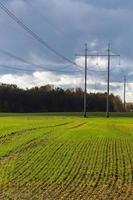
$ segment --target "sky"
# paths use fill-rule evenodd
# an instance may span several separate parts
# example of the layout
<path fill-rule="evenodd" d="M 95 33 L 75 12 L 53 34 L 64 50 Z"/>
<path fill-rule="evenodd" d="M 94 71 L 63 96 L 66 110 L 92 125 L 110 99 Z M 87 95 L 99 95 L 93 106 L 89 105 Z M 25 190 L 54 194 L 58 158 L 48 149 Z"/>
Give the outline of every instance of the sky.
<path fill-rule="evenodd" d="M 0 24 L 1 28 L 0 33 L 0 83 L 16 84 L 22 88 L 29 88 L 49 84 L 55 85 L 56 87 L 71 88 L 81 87 L 84 88 L 84 57 L 75 56 L 84 54 L 85 43 L 88 43 L 88 54 L 95 54 L 96 58 L 88 57 L 88 69 L 87 86 L 88 92 L 106 92 L 107 86 L 107 57 L 98 57 L 97 54 L 106 54 L 109 42 L 111 46 L 111 53 L 120 55 L 120 57 L 113 57 L 111 60 L 110 89 L 112 93 L 120 96 L 123 100 L 123 80 L 125 75 L 127 79 L 126 98 L 128 102 L 133 102 L 133 19 L 133 0 L 115 0 L 53 0 L 1 0 L 1 2 L 25 24 L 51 47 L 77 65 L 74 65 L 66 60 L 56 55 L 33 38 L 26 32 L 15 22 L 0 8 Z M 23 58 L 31 64 L 27 64 L 2 53 L 1 50 L 8 51 L 14 55 Z"/>

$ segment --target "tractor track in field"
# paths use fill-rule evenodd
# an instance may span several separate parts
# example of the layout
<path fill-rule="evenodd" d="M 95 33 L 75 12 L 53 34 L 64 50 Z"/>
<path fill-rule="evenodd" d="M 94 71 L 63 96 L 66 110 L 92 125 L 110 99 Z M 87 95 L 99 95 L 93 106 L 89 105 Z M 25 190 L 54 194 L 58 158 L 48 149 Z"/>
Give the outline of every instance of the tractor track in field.
<path fill-rule="evenodd" d="M 4 170 L 3 170 L 4 172 L 2 176 L 3 178 L 2 177 L 3 181 L 2 181 L 4 184 L 5 180 L 4 180 L 7 175 L 8 177 L 11 182 L 16 180 L 12 177 L 14 175 L 9 173 L 10 166 L 14 166 L 13 164 L 14 160 L 18 159 L 20 153 L 24 153 L 26 151 L 30 148 L 32 148 L 36 146 L 36 144 L 38 144 L 43 141 L 43 145 L 45 140 L 46 143 L 46 140 L 47 142 L 46 137 L 48 137 L 48 135 L 44 135 L 46 136 L 42 138 L 33 139 L 32 141 L 25 143 L 26 144 L 20 147 L 14 151 L 10 152 L 9 154 L 4 157 L 3 156 L 1 162 L 6 163 L 4 164 L 3 168 L 4 166 Z M 18 171 L 14 174 L 20 176 L 21 178 L 22 173 L 19 172 L 21 171 Z M 32 155 L 31 160 L 33 157 Z M 49 134 L 51 133 L 49 132 L 48 132 Z M 5 164 L 7 163 L 8 161 L 8 164 Z M 8 184 L 7 182 L 6 184 Z"/>
<path fill-rule="evenodd" d="M 73 122 L 66 122 L 68 123 L 63 123 L 51 126 L 38 127 L 34 128 L 24 129 L 22 132 L 22 130 L 14 132 L 13 132 L 5 137 L 5 136 L 0 139 L 1 147 L 2 149 L 2 145 L 6 145 L 4 144 L 9 142 L 9 141 L 17 136 L 28 133 L 29 131 L 29 133 L 33 131 L 44 129 L 49 129 L 51 128 L 52 130 L 47 132 L 48 133 L 44 133 L 47 135 L 49 133 L 53 132 L 53 127 L 54 128 L 59 127 L 70 124 L 71 123 Z M 38 138 L 35 138 L 36 139 L 32 139 L 28 142 L 24 144 L 23 144 L 15 149 L 16 150 L 10 151 L 4 155 L 3 154 L 0 158 L 0 161 L 5 158 L 8 157 L 9 157 L 10 153 L 11 155 L 12 153 L 17 151 L 17 149 L 20 150 L 18 149 L 23 149 L 27 146 L 29 145 L 27 144 L 34 143 L 34 141 L 38 139 Z M 42 137 L 43 137 L 42 135 L 39 139 Z M 2 141 L 3 139 L 3 143 Z M 23 147 L 24 145 L 24 148 Z"/>
<path fill-rule="evenodd" d="M 35 160 L 33 156 L 29 158 L 34 161 L 29 165 L 35 164 L 33 170 L 31 171 L 35 172 L 33 177 L 25 182 L 25 178 L 31 175 L 26 173 L 29 166 L 28 164 L 25 168 L 26 163 L 23 163 L 24 165 L 18 167 L 24 171 L 18 173 L 14 171 L 14 180 L 11 176 L 11 182 L 18 180 L 15 178 L 22 176 L 22 183 L 17 185 L 14 192 L 21 191 L 21 194 L 26 194 L 27 188 L 32 187 L 28 185 L 36 180 L 36 183 L 32 185 L 34 189 L 29 188 L 34 196 L 37 194 L 40 196 L 43 195 L 44 199 L 66 199 L 87 200 L 92 199 L 107 200 L 105 199 L 111 200 L 114 198 L 121 200 L 121 194 L 123 194 L 122 200 L 130 200 L 132 196 L 133 187 L 130 183 L 127 187 L 126 174 L 126 161 L 123 152 L 128 156 L 128 161 L 132 167 L 131 149 L 126 141 L 123 142 L 114 140 L 111 141 L 100 138 L 94 139 L 85 144 L 84 142 L 80 148 L 80 144 L 74 147 L 72 153 L 66 163 L 64 163 L 64 167 L 59 169 L 60 165 L 63 166 L 62 164 L 64 159 L 69 152 L 70 149 L 68 144 L 55 144 L 51 143 L 51 148 L 55 150 L 51 155 L 52 156 L 47 158 L 47 162 L 43 166 L 43 159 L 39 161 L 38 156 L 45 155 L 45 148 L 40 152 Z M 64 172 L 69 167 L 70 163 L 73 159 L 73 153 L 76 152 L 77 156 L 72 164 L 72 166 L 62 181 L 58 181 Z M 87 164 L 85 170 L 83 167 L 85 163 L 89 163 L 90 158 L 94 161 L 91 169 Z M 47 178 L 43 181 L 38 182 L 38 178 L 34 178 L 40 175 L 44 178 L 47 174 Z M 61 158 L 57 158 L 61 151 L 63 156 L 57 166 L 56 161 Z M 48 168 L 48 163 L 52 163 L 50 162 L 54 163 L 54 168 Z M 56 177 L 51 183 L 49 182 L 52 176 Z M 86 177 L 87 171 L 91 171 L 90 175 Z M 95 159 L 90 155 L 95 152 Z M 113 158 L 113 162 L 110 166 L 111 156 Z M 119 180 L 119 175 L 122 175 L 121 183 Z M 101 166 L 98 171 L 96 170 L 98 165 Z M 77 154 L 76 150 L 80 149 L 80 153 Z M 101 160 L 99 159 L 101 154 L 103 155 Z M 39 139 L 37 140 L 38 144 L 40 143 Z M 112 179 L 109 178 L 112 173 Z M 121 171 L 117 170 L 121 167 Z M 132 175 L 131 177 L 131 184 L 132 182 Z M 110 156 L 108 157 L 109 153 L 110 151 Z M 7 173 L 5 169 L 5 174 Z M 40 163 L 39 165 L 36 163 Z M 36 172 L 34 171 L 36 168 Z M 8 183 L 7 188 L 8 190 Z"/>
<path fill-rule="evenodd" d="M 4 169 L 5 168 L 3 176 L 3 179 L 6 174 L 7 174 L 6 171 L 8 171 L 9 168 L 11 164 L 11 160 L 16 158 L 17 159 L 20 153 L 23 153 L 29 149 L 34 148 L 32 147 L 36 147 L 36 145 L 40 145 L 42 143 L 44 146 L 44 141 L 46 143 L 50 135 L 52 134 L 50 130 L 49 132 L 45 133 L 45 134 L 42 138 L 42 136 L 38 138 L 33 139 L 26 143 L 21 146 L 20 146 L 15 150 L 8 152 L 9 153 L 5 155 L 0 158 L 0 162 L 1 164 L 4 163 L 8 162 L 8 165 L 5 165 Z M 63 124 L 59 124 L 55 126 L 51 126 L 54 127 L 65 125 L 69 123 L 61 123 Z M 31 161 L 33 158 L 33 154 L 31 157 Z M 20 176 L 21 174 L 19 173 L 18 175 Z"/>
<path fill-rule="evenodd" d="M 16 157 L 16 159 L 19 157 L 20 153 L 23 153 L 29 149 L 31 149 L 37 146 L 38 145 L 42 144 L 43 146 L 47 141 L 48 141 L 49 137 L 50 136 L 52 135 L 52 131 L 50 131 L 46 133 L 45 134 L 42 138 L 42 136 L 29 141 L 29 142 L 26 143 L 21 146 L 15 150 L 14 151 L 10 151 L 9 153 L 2 157 L 1 158 L 0 162 L 5 162 L 9 161 L 9 166 L 10 164 L 10 160 L 15 157 Z M 24 172 L 25 170 L 25 173 L 28 168 L 27 164 L 27 160 L 26 163 L 24 163 L 23 162 L 22 170 L 24 165 L 25 164 Z M 29 157 L 28 162 L 29 164 L 30 160 L 33 161 L 34 156 L 33 155 Z M 19 173 L 19 174 L 17 174 L 18 173 L 17 171 L 15 175 L 19 175 L 21 178 L 21 175 L 22 173 L 24 175 L 22 171 L 21 174 L 20 173 L 20 170 Z M 44 145 L 42 150 L 42 154 L 44 154 L 45 150 Z M 53 144 L 52 142 L 51 147 L 52 145 L 54 149 L 57 144 L 53 146 Z M 55 152 L 54 152 L 51 157 L 51 160 L 53 156 L 54 157 Z M 47 163 L 45 163 L 45 165 L 43 167 L 47 166 Z M 40 156 L 40 152 L 38 152 L 39 157 Z M 35 163 L 32 162 L 33 166 Z M 50 159 L 49 157 L 49 161 L 50 163 Z M 27 174 L 26 174 L 27 176 L 29 175 Z M 36 154 L 35 155 L 36 157 Z M 8 166 L 7 167 L 8 169 Z M 6 170 L 5 171 L 6 173 Z"/>
<path fill-rule="evenodd" d="M 11 151 L 7 154 L 1 158 L 2 160 L 7 161 L 7 160 L 9 161 L 9 165 L 7 165 L 4 171 L 4 173 L 5 175 L 7 170 L 8 172 L 8 168 L 9 168 L 11 164 L 10 160 L 11 160 L 16 157 L 16 160 L 21 152 L 22 153 L 23 153 L 29 149 L 30 149 L 36 146 L 36 145 L 40 145 L 42 143 L 44 146 L 44 142 L 48 139 L 48 137 L 51 133 L 51 131 L 48 132 L 44 134 L 46 135 L 43 138 L 42 136 L 38 138 L 36 138 L 32 140 L 29 140 L 31 141 L 24 144 L 18 148 L 14 151 Z M 20 176 L 23 175 L 24 175 L 22 171 L 21 173 L 20 170 L 18 174 L 18 172 L 16 172 L 16 176 L 22 177 Z M 53 127 L 55 127 L 65 125 L 69 123 L 62 123 L 64 124 L 55 125 L 57 126 L 51 126 Z M 48 163 L 44 163 L 46 164 L 40 169 L 40 173 L 45 167 L 45 165 L 46 167 Z M 56 153 L 55 151 L 53 155 L 52 153 L 51 159 L 53 158 Z M 11 181 L 15 181 L 15 178 L 11 178 Z M 37 130 L 38 128 L 34 129 L 32 129 L 33 130 Z M 50 161 L 50 157 L 48 161 L 49 163 Z M 37 171 L 37 174 L 39 174 L 39 171 Z M 32 161 L 33 157 L 33 155 L 31 158 Z M 30 129 L 27 130 L 30 131 L 32 130 Z M 20 133 L 22 133 L 22 131 L 18 132 Z M 15 136 L 17 133 L 17 132 L 15 132 Z M 25 167 L 25 171 L 27 170 Z M 13 134 L 9 135 L 12 136 L 12 135 Z M 24 167 L 22 166 L 21 166 L 22 168 Z M 26 174 L 27 176 L 29 175 L 27 174 Z M 48 126 L 50 127 L 52 127 L 50 126 Z M 42 126 L 41 128 L 43 128 Z"/>
<path fill-rule="evenodd" d="M 0 161 L 3 161 L 3 159 L 7 159 L 14 156 L 14 154 L 15 154 L 26 151 L 28 149 L 33 147 L 38 140 L 41 140 L 42 136 L 41 137 L 35 138 L 25 143 L 18 147 L 14 150 L 9 151 L 8 153 L 0 157 Z M 47 131 L 49 132 L 46 132 L 44 138 L 46 139 L 49 133 L 50 135 L 51 131 Z"/>
<path fill-rule="evenodd" d="M 133 141 L 129 138 L 131 130 L 128 132 L 127 137 L 123 138 L 124 131 L 120 132 L 120 137 L 112 135 L 108 137 L 108 135 L 102 136 L 101 131 L 99 136 L 97 133 L 93 135 L 94 127 L 93 128 L 86 130 L 90 122 L 70 120 L 66 122 L 54 125 L 49 124 L 48 126 L 41 126 L 30 128 L 26 128 L 22 130 L 12 132 L 5 136 L 0 137 L 1 144 L 11 142 L 22 138 L 26 136 L 26 132 L 30 134 L 23 143 L 5 154 L 6 155 L 0 157 L 0 163 L 3 167 L 0 168 L 2 170 L 0 178 L 0 200 L 6 200 L 10 199 L 15 200 L 38 200 L 36 199 L 45 200 L 133 200 L 133 145 L 132 147 Z M 121 129 L 115 123 L 116 134 Z M 109 123 L 109 128 L 113 129 Z M 42 130 L 38 134 L 37 130 Z M 88 134 L 87 130 L 90 130 L 89 134 Z M 81 136 L 80 133 L 80 127 L 81 129 Z"/>
<path fill-rule="evenodd" d="M 70 129 L 74 129 L 79 128 L 87 124 L 87 122 L 83 122 L 85 123 L 81 123 L 70 128 Z"/>
<path fill-rule="evenodd" d="M 70 124 L 70 123 L 74 123 L 72 122 L 73 121 L 69 122 L 53 125 L 49 126 L 45 126 L 35 127 L 24 129 L 16 131 L 10 132 L 12 133 L 8 133 L 7 135 L 0 136 L 0 142 L 1 144 L 4 140 L 5 143 L 5 141 L 10 139 L 10 138 L 14 136 L 15 138 L 16 135 L 20 135 L 24 133 L 33 131 L 38 130 L 52 128 L 54 128 Z"/>

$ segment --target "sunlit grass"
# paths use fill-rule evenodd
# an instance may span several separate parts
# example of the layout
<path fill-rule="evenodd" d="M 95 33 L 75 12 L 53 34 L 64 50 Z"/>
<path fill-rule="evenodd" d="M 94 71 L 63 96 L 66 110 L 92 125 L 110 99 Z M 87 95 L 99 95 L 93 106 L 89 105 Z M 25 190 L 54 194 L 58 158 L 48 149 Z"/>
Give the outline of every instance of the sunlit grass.
<path fill-rule="evenodd" d="M 88 113 L 89 117 L 87 118 L 82 118 L 81 113 L 73 114 L 50 113 L 52 114 L 17 114 L 11 115 L 5 114 L 1 114 L 0 121 L 0 189 L 0 198 L 5 200 L 8 199 L 60 199 L 112 199 L 123 199 L 128 200 L 132 199 L 133 185 L 133 119 L 130 114 L 123 114 L 121 118 L 119 114 L 112 114 L 115 116 L 107 120 L 101 113 Z"/>

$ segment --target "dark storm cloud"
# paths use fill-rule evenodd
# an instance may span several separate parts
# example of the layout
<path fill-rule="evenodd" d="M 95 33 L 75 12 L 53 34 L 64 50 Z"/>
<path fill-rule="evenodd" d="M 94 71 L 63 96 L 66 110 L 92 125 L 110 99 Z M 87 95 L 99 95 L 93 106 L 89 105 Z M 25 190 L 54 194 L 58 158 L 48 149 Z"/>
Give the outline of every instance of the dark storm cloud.
<path fill-rule="evenodd" d="M 121 66 L 117 66 L 117 61 L 111 65 L 115 69 L 111 74 L 111 80 L 114 82 L 123 82 L 123 74 L 131 74 L 129 78 L 131 82 L 133 77 L 131 73 L 133 70 L 133 22 L 133 1 L 129 0 L 128 1 L 122 0 L 60 0 L 31 0 L 2 0 L 3 3 L 34 31 L 50 45 L 67 57 L 73 60 L 75 59 L 75 53 L 81 52 L 84 48 L 84 43 L 88 41 L 89 50 L 96 50 L 107 49 L 107 45 L 110 41 L 112 48 L 112 53 L 116 53 L 121 54 Z M 54 69 L 61 69 L 63 62 L 63 67 L 66 62 L 52 53 L 32 38 L 8 17 L 4 12 L 0 10 L 0 23 L 1 27 L 0 36 L 0 47 L 5 49 L 17 55 L 25 58 L 35 63 L 40 63 Z M 0 53 L 0 58 L 2 63 L 7 62 L 9 63 L 11 59 L 9 57 L 5 56 Z M 68 69 L 76 69 L 73 66 L 67 64 Z M 96 79 L 99 74 L 95 74 Z M 5 69 L 2 73 L 6 73 Z"/>
<path fill-rule="evenodd" d="M 56 0 L 52 0 L 48 1 L 44 0 L 32 0 L 34 1 L 26 0 L 10 0 L 12 1 L 7 1 L 6 5 L 14 12 L 37 33 L 46 41 L 52 46 L 63 53 L 69 57 L 74 58 L 76 51 L 83 47 L 85 41 L 88 41 L 88 45 L 93 41 L 97 41 L 97 48 L 101 48 L 106 46 L 108 42 L 111 42 L 113 50 L 119 52 L 121 55 L 130 59 L 133 54 L 132 42 L 133 28 L 133 20 L 131 20 L 133 16 L 131 8 L 133 3 L 130 1 L 126 2 L 126 6 L 124 7 L 126 1 L 101 1 L 97 0 L 91 1 L 64 0 L 60 1 Z M 2 37 L 2 46 L 6 46 L 11 49 L 25 56 L 29 56 L 30 52 L 34 52 L 40 56 L 44 59 L 57 59 L 60 63 L 62 60 L 57 58 L 46 49 L 43 49 L 43 47 L 35 41 L 22 30 L 4 14 L 1 13 L 1 24 L 3 28 L 1 33 Z"/>

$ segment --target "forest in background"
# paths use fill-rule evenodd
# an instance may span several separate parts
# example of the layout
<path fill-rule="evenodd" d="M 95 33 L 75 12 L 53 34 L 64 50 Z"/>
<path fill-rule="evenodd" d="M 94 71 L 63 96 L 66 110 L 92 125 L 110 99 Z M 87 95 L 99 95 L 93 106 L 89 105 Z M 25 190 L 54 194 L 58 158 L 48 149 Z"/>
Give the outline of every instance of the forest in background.
<path fill-rule="evenodd" d="M 83 105 L 84 93 L 82 89 L 80 88 L 75 88 L 77 89 L 72 88 L 64 89 L 58 87 L 56 88 L 52 85 L 47 85 L 39 87 L 35 87 L 30 89 L 23 89 L 19 88 L 15 85 L 1 84 L 0 87 L 0 112 L 82 112 L 83 110 Z M 106 93 L 88 93 L 87 96 L 87 111 L 90 112 L 105 112 L 106 110 Z M 110 111 L 113 112 L 120 112 L 124 111 L 124 109 L 122 101 L 119 96 L 115 96 L 112 94 L 110 94 Z"/>

